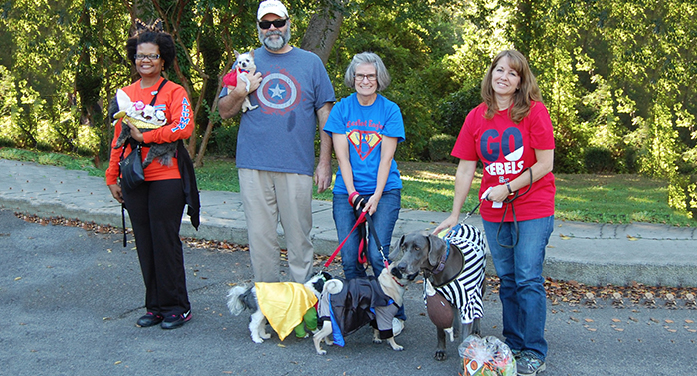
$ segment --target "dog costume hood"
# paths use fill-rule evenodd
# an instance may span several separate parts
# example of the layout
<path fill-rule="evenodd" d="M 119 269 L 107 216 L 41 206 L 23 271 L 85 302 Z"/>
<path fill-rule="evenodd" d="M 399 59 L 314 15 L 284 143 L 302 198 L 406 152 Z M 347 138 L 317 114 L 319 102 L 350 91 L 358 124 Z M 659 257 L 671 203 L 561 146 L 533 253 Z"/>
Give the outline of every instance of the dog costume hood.
<path fill-rule="evenodd" d="M 303 317 L 310 308 L 314 307 L 317 302 L 317 298 L 313 292 L 307 287 L 302 284 L 293 282 L 270 283 L 258 282 L 255 285 L 259 307 L 269 323 L 279 336 L 282 341 L 303 321 Z"/>

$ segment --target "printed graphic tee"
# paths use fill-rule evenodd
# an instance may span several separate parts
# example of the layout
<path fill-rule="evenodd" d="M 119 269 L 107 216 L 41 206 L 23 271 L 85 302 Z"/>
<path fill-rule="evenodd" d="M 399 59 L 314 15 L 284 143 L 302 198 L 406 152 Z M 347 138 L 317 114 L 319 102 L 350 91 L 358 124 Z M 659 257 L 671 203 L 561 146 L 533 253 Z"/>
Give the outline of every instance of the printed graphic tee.
<path fill-rule="evenodd" d="M 349 145 L 349 156 L 353 174 L 354 186 L 360 194 L 368 195 L 374 193 L 377 185 L 377 175 L 380 161 L 382 140 L 384 136 L 397 138 L 399 143 L 405 140 L 405 133 L 403 119 L 399 107 L 393 102 L 378 94 L 374 103 L 368 106 L 363 106 L 358 102 L 357 95 L 354 93 L 334 106 L 325 126 L 324 131 L 330 134 L 346 134 Z M 402 183 L 396 162 L 393 158 L 384 192 L 402 188 Z M 341 168 L 337 173 L 333 192 L 339 194 L 348 194 L 347 190 L 343 180 Z"/>
<path fill-rule="evenodd" d="M 484 166 L 482 181 L 478 197 L 484 193 L 487 188 L 509 182 L 524 173 L 529 176 L 526 170 L 536 163 L 535 149 L 548 150 L 555 148 L 553 128 L 547 108 L 540 102 L 532 101 L 530 112 L 519 124 L 515 124 L 510 118 L 507 110 L 496 112 L 491 121 L 484 118 L 487 108 L 484 102 L 471 111 L 467 116 L 452 152 L 452 156 L 469 161 L 481 160 Z M 554 214 L 555 184 L 554 175 L 550 172 L 532 185 L 529 191 L 513 201 L 517 220 L 527 220 L 547 217 Z M 483 219 L 493 222 L 501 221 L 506 205 L 502 208 L 492 208 L 492 201 L 483 201 L 479 211 Z M 509 222 L 513 221 L 513 214 L 510 206 L 506 213 L 505 221 Z M 521 194 L 527 190 L 527 186 L 520 190 Z"/>

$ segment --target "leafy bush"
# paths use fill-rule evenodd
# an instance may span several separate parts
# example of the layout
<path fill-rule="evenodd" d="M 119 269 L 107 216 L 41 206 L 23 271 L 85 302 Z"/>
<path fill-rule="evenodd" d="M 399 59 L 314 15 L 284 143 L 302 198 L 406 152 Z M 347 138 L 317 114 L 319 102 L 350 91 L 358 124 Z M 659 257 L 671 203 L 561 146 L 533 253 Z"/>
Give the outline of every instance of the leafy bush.
<path fill-rule="evenodd" d="M 458 91 L 449 95 L 439 103 L 437 112 L 438 122 L 441 131 L 447 134 L 454 136 L 458 135 L 464 122 L 465 118 L 469 112 L 482 102 L 480 91 L 480 83 L 474 81 L 469 85 L 467 85 Z"/>
<path fill-rule="evenodd" d="M 670 183 L 668 189 L 668 200 L 669 206 L 683 212 L 687 212 L 690 218 L 697 218 L 697 175 L 680 175 L 676 174 L 670 179 Z"/>
<path fill-rule="evenodd" d="M 451 152 L 456 140 L 456 137 L 448 134 L 438 134 L 431 137 L 428 142 L 428 147 L 430 160 L 435 162 L 440 161 L 449 160 L 451 161 L 455 159 L 449 155 Z"/>
<path fill-rule="evenodd" d="M 585 150 L 584 157 L 585 166 L 588 171 L 594 173 L 614 173 L 616 170 L 616 162 L 610 150 L 603 147 L 590 147 Z"/>
<path fill-rule="evenodd" d="M 237 137 L 239 126 L 235 124 L 223 122 L 221 126 L 215 128 L 213 131 L 212 141 L 214 146 L 211 151 L 216 154 L 233 158 L 236 156 L 236 151 Z"/>
<path fill-rule="evenodd" d="M 9 137 L 5 136 L 0 136 L 0 147 L 13 147 L 15 146 L 15 142 Z"/>

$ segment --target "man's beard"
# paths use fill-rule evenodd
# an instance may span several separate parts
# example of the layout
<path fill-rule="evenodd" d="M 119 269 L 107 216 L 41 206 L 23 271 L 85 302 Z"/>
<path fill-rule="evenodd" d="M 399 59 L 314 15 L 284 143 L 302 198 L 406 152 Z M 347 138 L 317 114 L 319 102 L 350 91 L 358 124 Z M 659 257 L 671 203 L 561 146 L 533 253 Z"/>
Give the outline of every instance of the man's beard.
<path fill-rule="evenodd" d="M 290 25 L 284 33 L 278 30 L 271 31 L 267 31 L 265 35 L 260 28 L 258 28 L 259 32 L 258 33 L 260 42 L 268 49 L 271 51 L 278 51 L 287 45 L 290 39 L 291 35 Z M 279 36 L 279 38 L 271 38 L 271 36 Z"/>

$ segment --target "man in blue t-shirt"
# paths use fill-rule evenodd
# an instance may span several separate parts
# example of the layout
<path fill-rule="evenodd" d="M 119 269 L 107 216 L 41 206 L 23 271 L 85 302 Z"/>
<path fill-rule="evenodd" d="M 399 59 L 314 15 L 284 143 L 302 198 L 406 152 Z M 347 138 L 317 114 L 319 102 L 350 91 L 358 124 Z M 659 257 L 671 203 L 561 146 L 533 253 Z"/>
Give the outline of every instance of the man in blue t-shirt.
<path fill-rule="evenodd" d="M 291 25 L 286 7 L 279 0 L 266 0 L 260 4 L 257 14 L 259 39 L 263 46 L 254 51 L 256 71 L 253 75 L 246 73 L 238 74 L 237 85 L 230 91 L 223 89 L 218 105 L 221 116 L 226 119 L 237 115 L 247 94 L 252 104 L 260 107 L 242 113 L 238 135 L 236 161 L 239 171 L 240 189 L 247 223 L 250 254 L 255 280 L 259 282 L 274 282 L 280 279 L 280 248 L 276 231 L 279 219 L 284 231 L 288 252 L 288 261 L 291 277 L 295 282 L 304 283 L 310 276 L 313 258 L 313 249 L 310 237 L 312 225 L 312 213 L 311 209 L 313 177 L 320 193 L 331 185 L 331 137 L 324 132 L 320 132 L 321 145 L 319 162 L 315 170 L 314 138 L 317 127 L 323 128 L 335 100 L 334 91 L 322 61 L 317 55 L 289 45 Z M 243 75 L 251 81 L 249 94 L 246 90 Z"/>

